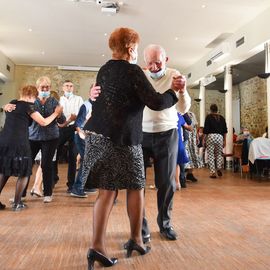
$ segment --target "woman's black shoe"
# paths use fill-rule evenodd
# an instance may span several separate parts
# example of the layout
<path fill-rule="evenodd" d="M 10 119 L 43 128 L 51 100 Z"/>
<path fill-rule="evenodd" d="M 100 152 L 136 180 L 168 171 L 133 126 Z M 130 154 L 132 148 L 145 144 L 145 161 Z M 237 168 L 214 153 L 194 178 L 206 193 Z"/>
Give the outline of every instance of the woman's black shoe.
<path fill-rule="evenodd" d="M 94 268 L 94 262 L 96 261 L 103 265 L 105 267 L 109 267 L 115 265 L 117 262 L 117 258 L 109 258 L 105 256 L 101 253 L 93 249 L 89 249 L 87 257 L 88 261 L 88 270 L 93 270 Z"/>
<path fill-rule="evenodd" d="M 12 210 L 15 211 L 20 211 L 28 207 L 27 206 L 27 205 L 22 202 L 21 202 L 17 204 L 14 203 L 12 206 Z"/>
<path fill-rule="evenodd" d="M 140 255 L 144 255 L 150 251 L 151 247 L 147 246 L 144 248 L 138 245 L 134 240 L 130 239 L 127 243 L 126 247 L 127 251 L 127 257 L 131 257 L 133 250 L 134 250 L 140 253 Z"/>

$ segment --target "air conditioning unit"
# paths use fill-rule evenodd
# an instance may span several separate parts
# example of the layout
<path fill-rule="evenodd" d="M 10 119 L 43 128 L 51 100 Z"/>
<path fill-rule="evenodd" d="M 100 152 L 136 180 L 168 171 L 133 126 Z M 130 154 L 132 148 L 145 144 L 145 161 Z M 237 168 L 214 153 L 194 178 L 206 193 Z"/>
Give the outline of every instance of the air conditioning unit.
<path fill-rule="evenodd" d="M 13 80 L 14 76 L 14 66 L 13 62 L 9 59 L 0 51 L 0 80 L 4 82 Z"/>
<path fill-rule="evenodd" d="M 229 43 L 225 42 L 223 43 L 217 47 L 209 54 L 210 58 L 208 61 L 210 60 L 212 62 L 216 62 L 221 60 L 229 54 L 230 50 Z"/>
<path fill-rule="evenodd" d="M 0 84 L 3 83 L 5 83 L 7 81 L 7 77 L 2 73 L 0 71 Z"/>
<path fill-rule="evenodd" d="M 205 86 L 210 85 L 208 84 L 212 84 L 211 83 L 216 81 L 216 77 L 212 75 L 210 75 L 206 77 L 202 80 L 202 85 Z"/>

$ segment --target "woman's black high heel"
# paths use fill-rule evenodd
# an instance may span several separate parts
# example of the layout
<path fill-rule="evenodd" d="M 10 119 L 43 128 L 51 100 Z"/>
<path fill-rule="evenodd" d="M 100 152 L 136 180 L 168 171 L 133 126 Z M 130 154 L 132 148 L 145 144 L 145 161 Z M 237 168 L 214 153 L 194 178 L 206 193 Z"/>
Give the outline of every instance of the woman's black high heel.
<path fill-rule="evenodd" d="M 127 257 L 131 257 L 133 250 L 134 250 L 140 253 L 140 255 L 144 255 L 150 251 L 151 247 L 147 246 L 144 248 L 138 245 L 134 240 L 130 239 L 127 243 L 126 247 L 127 251 Z"/>
<path fill-rule="evenodd" d="M 89 249 L 87 257 L 88 261 L 88 270 L 94 270 L 94 265 L 95 261 L 99 262 L 101 264 L 105 267 L 109 267 L 115 265 L 117 262 L 117 258 L 109 258 L 105 256 L 101 253 L 93 249 Z"/>

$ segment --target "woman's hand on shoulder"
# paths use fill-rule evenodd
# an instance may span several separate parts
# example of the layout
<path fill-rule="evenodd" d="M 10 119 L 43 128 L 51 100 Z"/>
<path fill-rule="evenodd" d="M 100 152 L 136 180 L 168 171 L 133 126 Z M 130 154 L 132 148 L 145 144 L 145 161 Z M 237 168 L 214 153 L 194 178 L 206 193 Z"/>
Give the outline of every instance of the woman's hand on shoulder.
<path fill-rule="evenodd" d="M 95 83 L 90 89 L 89 93 L 89 97 L 92 101 L 96 101 L 96 98 L 100 95 L 101 91 L 101 87 L 96 85 Z"/>
<path fill-rule="evenodd" d="M 14 104 L 8 103 L 10 104 L 6 104 L 3 106 L 3 110 L 6 112 L 11 112 L 16 109 L 16 105 Z"/>

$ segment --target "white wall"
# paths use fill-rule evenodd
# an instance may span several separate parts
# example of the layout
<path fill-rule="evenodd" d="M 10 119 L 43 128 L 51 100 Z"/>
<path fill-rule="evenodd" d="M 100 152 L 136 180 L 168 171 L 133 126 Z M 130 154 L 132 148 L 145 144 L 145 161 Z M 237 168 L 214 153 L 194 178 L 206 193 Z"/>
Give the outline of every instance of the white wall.
<path fill-rule="evenodd" d="M 264 50 L 264 43 L 270 39 L 270 33 L 269 29 L 270 21 L 270 7 L 258 16 L 252 21 L 241 28 L 229 38 L 225 42 L 228 44 L 230 52 L 228 56 L 223 59 L 219 62 L 212 63 L 209 67 L 205 63 L 211 58 L 211 54 L 216 50 L 214 49 L 207 55 L 186 70 L 185 69 L 185 74 L 191 73 L 191 76 L 188 80 L 188 85 L 192 86 L 193 85 L 198 83 L 200 79 L 208 75 L 212 74 L 216 74 L 224 71 L 224 66 L 227 64 L 236 64 L 243 61 L 259 52 Z M 237 48 L 236 49 L 235 42 L 244 36 L 245 40 L 245 43 Z"/>

